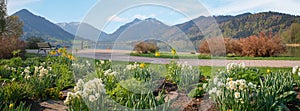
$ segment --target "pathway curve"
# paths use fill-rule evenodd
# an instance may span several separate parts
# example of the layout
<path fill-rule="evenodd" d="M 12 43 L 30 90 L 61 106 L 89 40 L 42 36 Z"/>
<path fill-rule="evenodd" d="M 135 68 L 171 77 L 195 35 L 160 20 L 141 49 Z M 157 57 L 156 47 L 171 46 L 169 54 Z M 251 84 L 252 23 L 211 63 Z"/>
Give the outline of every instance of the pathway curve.
<path fill-rule="evenodd" d="M 246 66 L 265 67 L 292 67 L 296 65 L 300 65 L 300 61 L 290 60 L 227 60 L 215 59 L 217 60 L 209 59 L 179 59 L 178 61 L 182 62 L 186 62 L 191 65 L 196 66 L 225 66 L 230 63 L 245 63 Z M 107 60 L 109 59 L 118 61 L 137 62 L 141 62 L 157 64 L 167 64 L 174 59 L 160 58 L 154 58 L 144 57 L 130 56 L 128 55 L 128 51 L 113 51 L 99 50 L 93 51 L 95 50 L 83 50 L 85 51 L 80 51 L 75 55 L 77 56 L 90 58 Z M 27 50 L 27 52 L 33 53 L 37 53 L 36 52 L 35 50 Z"/>
<path fill-rule="evenodd" d="M 296 65 L 300 65 L 300 61 L 288 60 L 223 60 L 219 59 L 215 60 L 209 59 L 179 59 L 178 61 L 182 62 L 186 62 L 191 65 L 196 66 L 225 66 L 230 63 L 245 63 L 246 66 L 267 67 L 292 67 Z M 151 63 L 158 64 L 156 63 L 163 64 L 167 64 L 174 59 L 160 58 L 153 58 L 145 57 L 129 56 L 128 54 L 120 53 L 114 53 L 98 52 L 96 53 L 84 52 L 82 53 L 78 53 L 77 55 L 81 57 L 86 57 L 91 58 L 108 60 L 108 59 L 120 61 L 139 62 Z"/>

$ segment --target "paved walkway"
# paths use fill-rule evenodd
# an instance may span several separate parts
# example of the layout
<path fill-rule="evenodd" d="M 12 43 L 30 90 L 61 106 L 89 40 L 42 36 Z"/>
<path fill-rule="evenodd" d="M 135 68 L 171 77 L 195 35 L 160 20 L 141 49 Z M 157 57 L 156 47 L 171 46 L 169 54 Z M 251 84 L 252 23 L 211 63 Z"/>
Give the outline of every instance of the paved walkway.
<path fill-rule="evenodd" d="M 206 59 L 179 59 L 178 61 L 182 62 L 186 62 L 191 65 L 196 66 L 225 66 L 230 63 L 242 63 L 242 62 L 246 64 L 246 66 L 266 67 L 292 67 L 296 65 L 300 65 L 300 61 L 282 60 L 224 60 L 216 59 L 218 60 Z M 91 50 L 86 50 L 84 51 L 80 51 L 76 54 L 75 55 L 77 56 L 90 58 L 107 60 L 109 59 L 119 61 L 138 62 L 152 63 L 155 64 L 167 64 L 174 59 L 158 58 L 140 57 L 134 56 L 130 56 L 128 55 L 128 51 L 107 51 L 99 50 L 95 51 Z M 28 50 L 28 52 L 35 53 L 37 52 L 33 50 Z"/>
<path fill-rule="evenodd" d="M 300 61 L 282 60 L 224 60 L 216 59 L 218 60 L 204 59 L 179 59 L 178 61 L 182 62 L 186 62 L 191 65 L 196 66 L 225 66 L 230 63 L 239 63 L 243 62 L 247 65 L 245 66 L 267 67 L 292 67 L 296 65 L 300 65 Z M 79 53 L 77 54 L 78 56 L 91 58 L 108 60 L 109 59 L 120 61 L 139 62 L 151 63 L 158 64 L 156 63 L 163 64 L 167 64 L 174 59 L 158 58 L 141 57 L 133 56 L 129 56 L 128 54 L 120 53 L 108 53 L 110 52 L 103 53 L 97 52 L 95 53 L 85 52 L 83 53 Z"/>

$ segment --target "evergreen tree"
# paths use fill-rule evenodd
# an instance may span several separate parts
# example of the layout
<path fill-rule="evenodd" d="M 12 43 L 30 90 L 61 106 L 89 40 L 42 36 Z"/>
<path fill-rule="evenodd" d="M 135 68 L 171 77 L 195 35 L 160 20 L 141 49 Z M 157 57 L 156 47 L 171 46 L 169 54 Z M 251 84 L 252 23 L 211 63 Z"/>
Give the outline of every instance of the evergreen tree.
<path fill-rule="evenodd" d="M 6 21 L 6 0 L 0 0 L 0 34 L 1 34 L 5 31 Z"/>

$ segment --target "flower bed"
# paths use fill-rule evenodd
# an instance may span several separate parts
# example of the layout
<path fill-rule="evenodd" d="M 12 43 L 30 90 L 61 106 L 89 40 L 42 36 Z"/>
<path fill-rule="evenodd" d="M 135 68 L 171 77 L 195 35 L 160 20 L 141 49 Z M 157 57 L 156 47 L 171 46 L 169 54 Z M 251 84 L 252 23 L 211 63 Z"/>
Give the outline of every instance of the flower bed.
<path fill-rule="evenodd" d="M 228 111 L 229 110 L 237 111 L 248 110 L 299 110 L 299 106 L 297 96 L 299 92 L 298 88 L 300 83 L 299 78 L 300 69 L 297 65 L 289 71 L 279 71 L 273 72 L 267 69 L 267 73 L 263 73 L 259 70 L 255 68 L 250 68 L 242 64 L 233 63 L 228 65 L 225 70 L 218 70 L 208 77 L 203 76 L 198 67 L 193 67 L 186 63 L 181 63 L 174 61 L 166 65 L 155 65 L 142 63 L 116 64 L 108 60 L 93 60 L 82 58 L 76 58 L 69 54 L 63 49 L 59 49 L 61 51 L 53 53 L 45 58 L 29 58 L 25 61 L 20 58 L 15 58 L 8 60 L 2 60 L 0 63 L 0 80 L 1 84 L 0 93 L 0 110 L 7 110 L 11 109 L 20 110 L 35 110 L 31 105 L 47 100 L 59 100 L 63 101 L 69 110 L 127 110 L 138 109 L 161 110 L 174 110 L 175 108 L 186 111 L 204 109 Z M 64 94 L 66 89 L 71 89 L 65 97 Z"/>

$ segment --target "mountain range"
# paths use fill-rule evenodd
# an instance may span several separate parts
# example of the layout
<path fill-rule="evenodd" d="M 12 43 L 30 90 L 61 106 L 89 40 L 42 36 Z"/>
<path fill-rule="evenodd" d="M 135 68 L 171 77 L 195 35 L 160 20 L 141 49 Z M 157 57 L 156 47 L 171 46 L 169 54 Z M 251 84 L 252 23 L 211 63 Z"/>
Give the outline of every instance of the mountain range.
<path fill-rule="evenodd" d="M 132 41 L 143 40 L 148 38 L 161 39 L 162 41 L 169 40 L 175 40 L 180 41 L 180 36 L 185 36 L 192 41 L 197 41 L 202 40 L 204 36 L 200 29 L 197 26 L 201 25 L 208 29 L 213 28 L 212 23 L 213 22 L 209 22 L 212 17 L 201 16 L 190 21 L 183 23 L 171 26 L 169 26 L 154 18 L 149 18 L 144 20 L 136 19 L 118 28 L 114 33 L 108 34 L 86 23 L 73 22 L 69 23 L 59 23 L 55 24 L 44 18 L 33 14 L 29 10 L 24 9 L 12 14 L 20 17 L 20 20 L 24 22 L 24 26 L 23 29 L 24 33 L 23 37 L 26 38 L 30 36 L 39 36 L 43 37 L 46 41 L 65 40 L 69 41 L 74 39 L 74 35 L 87 39 L 92 36 L 93 37 L 97 36 L 101 33 L 99 41 L 105 42 L 120 41 Z M 212 16 L 218 24 L 221 31 L 224 37 L 240 38 L 247 37 L 251 35 L 255 35 L 261 32 L 268 32 L 277 33 L 290 27 L 292 23 L 296 22 L 299 23 L 300 21 L 300 17 L 294 15 L 286 14 L 275 12 L 263 12 L 254 14 L 247 13 L 235 16 Z M 78 28 L 80 28 L 80 33 L 76 33 Z"/>
<path fill-rule="evenodd" d="M 24 23 L 23 28 L 23 38 L 25 39 L 31 36 L 39 36 L 46 40 L 51 42 L 54 41 L 69 41 L 73 39 L 74 39 L 74 35 L 67 32 L 63 29 L 57 25 L 44 18 L 40 16 L 35 15 L 29 11 L 25 9 L 23 9 L 12 15 L 15 16 L 19 16 L 19 19 Z"/>

